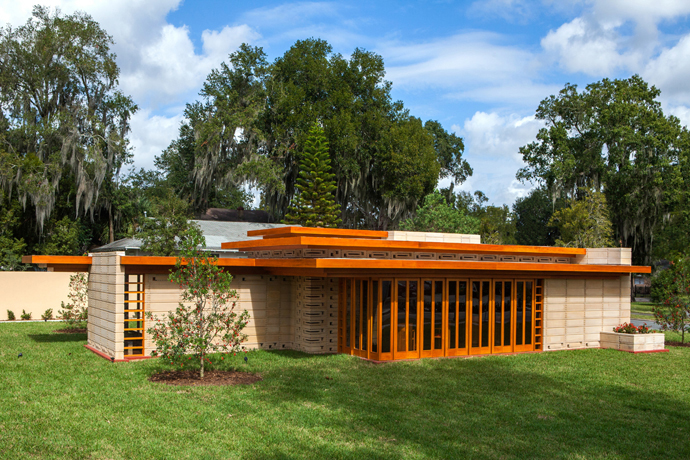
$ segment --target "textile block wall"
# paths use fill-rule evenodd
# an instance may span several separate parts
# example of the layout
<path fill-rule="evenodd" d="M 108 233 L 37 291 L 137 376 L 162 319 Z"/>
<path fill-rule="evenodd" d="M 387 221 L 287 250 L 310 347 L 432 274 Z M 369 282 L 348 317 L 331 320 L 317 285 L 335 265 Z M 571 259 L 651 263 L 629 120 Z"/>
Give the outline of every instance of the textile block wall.
<path fill-rule="evenodd" d="M 249 349 L 258 348 L 267 349 L 293 349 L 294 329 L 292 321 L 293 309 L 292 305 L 293 291 L 290 277 L 285 277 L 262 275 L 238 275 L 233 278 L 232 287 L 237 291 L 239 299 L 236 306 L 238 313 L 246 309 L 250 315 L 250 320 L 244 331 L 249 337 L 243 345 Z M 146 310 L 161 318 L 165 317 L 167 312 L 175 310 L 179 304 L 181 291 L 178 285 L 168 281 L 167 274 L 148 274 L 145 280 Z M 146 333 L 145 354 L 149 355 L 155 346 Z"/>
<path fill-rule="evenodd" d="M 600 347 L 600 331 L 611 331 L 613 327 L 630 320 L 630 274 L 616 279 L 545 279 L 544 318 L 544 350 Z"/>
<path fill-rule="evenodd" d="M 94 348 L 116 359 L 122 359 L 124 355 L 124 342 L 123 338 L 124 320 L 124 268 L 120 266 L 119 259 L 124 253 L 116 252 L 109 253 L 98 253 L 92 254 L 92 264 L 89 279 L 88 324 L 88 344 Z"/>
<path fill-rule="evenodd" d="M 295 338 L 294 349 L 310 353 L 337 353 L 338 289 L 338 280 L 334 278 L 301 277 L 295 279 L 295 298 L 294 309 Z"/>

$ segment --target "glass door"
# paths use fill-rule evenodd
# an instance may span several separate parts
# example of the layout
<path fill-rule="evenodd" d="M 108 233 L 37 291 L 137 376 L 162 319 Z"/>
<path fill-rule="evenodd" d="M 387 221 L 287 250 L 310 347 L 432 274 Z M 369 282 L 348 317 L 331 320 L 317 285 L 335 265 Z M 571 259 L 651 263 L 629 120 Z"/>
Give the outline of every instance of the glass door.
<path fill-rule="evenodd" d="M 393 341 L 395 344 L 394 355 L 394 359 L 407 359 L 419 357 L 419 327 L 418 323 L 419 297 L 419 289 L 420 281 L 416 279 L 411 280 L 401 279 L 396 279 L 396 316 L 396 326 L 393 331 L 395 335 Z"/>
<path fill-rule="evenodd" d="M 492 318 L 490 280 L 471 280 L 471 305 L 470 309 L 471 313 L 470 338 L 470 354 L 486 354 L 491 353 L 492 338 Z"/>
<path fill-rule="evenodd" d="M 447 286 L 448 299 L 447 318 L 447 345 L 446 356 L 468 355 L 468 323 L 467 319 L 468 309 L 468 280 L 449 280 Z"/>
<path fill-rule="evenodd" d="M 444 338 L 445 334 L 444 327 L 444 280 L 422 280 L 423 294 L 421 340 L 422 349 L 421 352 L 421 357 L 437 357 L 444 356 Z"/>
<path fill-rule="evenodd" d="M 380 280 L 381 287 L 380 298 L 380 314 L 379 318 L 380 328 L 378 332 L 379 341 L 379 360 L 393 360 L 392 345 L 393 334 L 392 331 L 392 324 L 394 285 L 394 280 Z"/>
<path fill-rule="evenodd" d="M 515 344 L 514 351 L 530 351 L 534 350 L 533 339 L 534 292 L 534 286 L 535 284 L 533 280 L 515 280 L 516 287 L 515 298 Z"/>
<path fill-rule="evenodd" d="M 494 318 L 493 323 L 494 327 L 493 332 L 493 352 L 498 353 L 513 352 L 512 342 L 513 336 L 512 332 L 513 310 L 513 291 L 512 293 L 513 284 L 512 280 L 495 280 L 493 292 L 493 312 Z"/>

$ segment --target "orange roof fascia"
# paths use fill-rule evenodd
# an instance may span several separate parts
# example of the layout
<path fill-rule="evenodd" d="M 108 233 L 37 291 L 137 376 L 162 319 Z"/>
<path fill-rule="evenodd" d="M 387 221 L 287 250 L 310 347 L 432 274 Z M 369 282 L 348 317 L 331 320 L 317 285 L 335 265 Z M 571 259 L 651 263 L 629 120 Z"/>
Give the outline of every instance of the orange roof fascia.
<path fill-rule="evenodd" d="M 545 263 L 470 261 L 411 260 L 391 259 L 332 259 L 328 258 L 314 259 L 259 259 L 221 258 L 217 260 L 219 266 L 230 267 L 243 267 L 301 269 L 390 269 L 413 270 L 466 270 L 499 271 L 546 272 L 561 273 L 605 273 L 614 274 L 651 273 L 651 267 L 645 266 L 569 264 Z M 177 257 L 133 256 L 120 256 L 120 265 L 135 266 L 174 266 Z"/>
<path fill-rule="evenodd" d="M 178 258 L 174 257 L 147 256 L 120 256 L 120 265 L 159 266 L 174 266 Z M 255 267 L 255 259 L 241 258 L 218 258 L 216 265 L 228 267 Z"/>
<path fill-rule="evenodd" d="M 642 273 L 651 273 L 651 267 L 646 266 L 573 264 L 545 263 L 510 262 L 468 261 L 458 261 L 386 259 L 335 259 L 331 258 L 311 259 L 284 259 L 255 259 L 255 267 L 337 269 L 345 268 L 380 269 L 393 269 L 446 270 L 450 269 L 461 270 L 510 271 L 540 271 L 574 273 L 613 273 L 617 274 Z"/>
<path fill-rule="evenodd" d="M 92 256 L 73 256 L 51 255 L 26 255 L 22 257 L 22 263 L 37 264 L 60 265 L 92 265 Z"/>
<path fill-rule="evenodd" d="M 436 252 L 459 253 L 488 254 L 535 255 L 550 256 L 573 257 L 586 254 L 586 248 L 553 247 L 511 245 L 501 245 L 458 243 L 426 242 L 391 240 L 366 240 L 362 239 L 330 238 L 295 236 L 296 237 L 275 238 L 258 240 L 227 242 L 221 244 L 222 249 L 271 250 L 309 248 L 320 249 L 343 249 L 392 250 L 419 252 Z"/>
<path fill-rule="evenodd" d="M 247 231 L 247 236 L 262 236 L 264 239 L 297 236 L 317 236 L 331 238 L 345 238 L 349 237 L 353 238 L 372 239 L 385 239 L 389 236 L 387 231 L 356 230 L 348 229 L 322 228 L 301 227 L 289 226 L 291 227 L 280 227 L 267 229 Z"/>

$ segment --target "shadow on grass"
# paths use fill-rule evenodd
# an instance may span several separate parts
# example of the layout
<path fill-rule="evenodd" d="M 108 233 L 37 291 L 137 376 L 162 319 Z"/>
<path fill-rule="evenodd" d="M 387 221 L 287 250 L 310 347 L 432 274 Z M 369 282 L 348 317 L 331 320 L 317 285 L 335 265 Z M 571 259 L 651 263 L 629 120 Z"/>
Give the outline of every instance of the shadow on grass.
<path fill-rule="evenodd" d="M 50 343 L 73 342 L 87 342 L 87 334 L 71 334 L 54 333 L 50 334 L 28 334 L 28 337 L 35 342 L 44 343 Z"/>
<path fill-rule="evenodd" d="M 352 441 L 343 445 L 314 442 L 315 436 L 304 441 L 298 450 L 322 457 L 358 456 L 386 458 L 413 451 L 422 457 L 445 458 L 609 458 L 690 458 L 690 443 L 685 439 L 669 444 L 668 434 L 690 429 L 690 406 L 662 392 L 644 389 L 640 386 L 618 378 L 608 380 L 600 375 L 584 379 L 575 372 L 570 375 L 556 378 L 515 366 L 509 359 L 482 359 L 457 362 L 398 363 L 386 366 L 350 366 L 335 374 L 333 367 L 320 369 L 317 365 L 307 369 L 297 366 L 280 370 L 280 379 L 268 377 L 263 383 L 266 387 L 262 397 L 266 405 L 282 414 L 281 423 L 300 430 L 344 433 Z M 274 446 L 273 452 L 250 448 L 248 457 L 290 458 L 293 447 Z M 326 417 L 326 414 L 348 414 L 341 417 Z M 379 450 L 368 450 L 371 444 L 380 446 Z"/>

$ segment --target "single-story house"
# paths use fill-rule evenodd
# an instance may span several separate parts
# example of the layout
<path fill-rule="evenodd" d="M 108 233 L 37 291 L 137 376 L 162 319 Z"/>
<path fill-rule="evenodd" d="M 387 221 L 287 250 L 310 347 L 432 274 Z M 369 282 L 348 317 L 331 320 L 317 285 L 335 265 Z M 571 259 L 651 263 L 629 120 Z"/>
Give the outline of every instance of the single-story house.
<path fill-rule="evenodd" d="M 314 353 L 346 353 L 377 361 L 433 357 L 541 351 L 600 347 L 600 334 L 630 319 L 631 273 L 650 273 L 650 267 L 631 266 L 631 249 L 619 248 L 592 249 L 481 244 L 478 235 L 310 228 L 265 224 L 225 223 L 244 226 L 240 236 L 236 230 L 225 236 L 237 236 L 218 245 L 218 263 L 234 275 L 233 284 L 239 295 L 238 307 L 251 313 L 246 347 L 273 350 L 291 349 Z M 137 248 L 116 242 L 84 257 L 48 256 L 27 256 L 26 262 L 41 263 L 54 270 L 89 270 L 89 302 L 88 347 L 109 359 L 126 360 L 149 356 L 155 347 L 146 333 L 145 311 L 161 316 L 179 305 L 180 287 L 167 280 L 176 258 L 141 255 Z"/>

